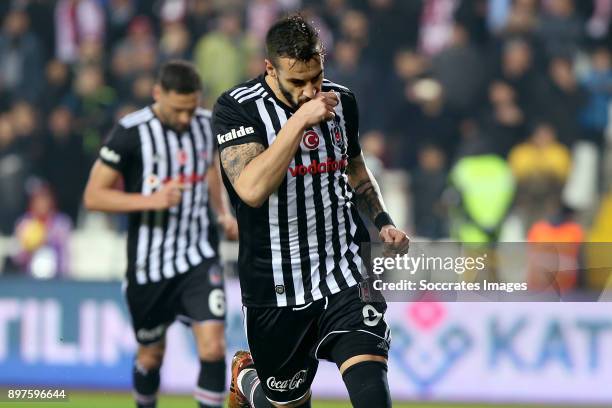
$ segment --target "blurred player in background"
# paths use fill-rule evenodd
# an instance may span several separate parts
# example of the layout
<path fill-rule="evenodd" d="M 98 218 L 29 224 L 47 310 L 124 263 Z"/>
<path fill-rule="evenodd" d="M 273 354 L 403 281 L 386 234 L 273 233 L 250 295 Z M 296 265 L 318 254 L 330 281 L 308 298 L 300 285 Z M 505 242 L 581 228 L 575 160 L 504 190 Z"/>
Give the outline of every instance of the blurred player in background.
<path fill-rule="evenodd" d="M 385 209 L 378 186 L 364 162 L 358 139 L 358 112 L 354 94 L 345 87 L 323 79 L 323 51 L 317 32 L 298 15 L 278 21 L 269 29 L 266 39 L 267 55 L 265 74 L 227 91 L 218 100 L 213 113 L 213 125 L 220 151 L 222 176 L 237 214 L 240 233 L 239 273 L 250 353 L 238 352 L 233 360 L 230 407 L 310 407 L 310 387 L 318 367 L 318 359 L 330 360 L 338 366 L 354 407 L 382 408 L 391 406 L 386 374 L 390 334 L 384 318 L 386 303 L 365 301 L 360 296 L 363 267 L 359 244 L 369 240 L 356 206 L 378 227 L 381 239 L 399 250 L 407 250 L 408 238 L 404 232 L 396 229 Z"/>
<path fill-rule="evenodd" d="M 201 81 L 193 66 L 183 61 L 170 61 L 161 68 L 153 94 L 155 103 L 122 118 L 100 151 L 99 158 L 92 169 L 85 193 L 85 206 L 91 210 L 129 213 L 127 286 L 125 291 L 135 333 L 139 345 L 133 373 L 135 396 L 138 407 L 154 407 L 160 382 L 160 369 L 164 354 L 166 329 L 176 319 L 191 325 L 196 341 L 201 365 L 195 396 L 202 408 L 223 406 L 225 385 L 225 347 L 224 334 L 225 302 L 222 270 L 218 260 L 216 226 L 211 215 L 209 203 L 213 207 L 228 239 L 235 239 L 237 234 L 236 220 L 231 214 L 220 179 L 210 121 L 210 112 L 199 108 Z M 123 179 L 124 192 L 114 188 Z"/>

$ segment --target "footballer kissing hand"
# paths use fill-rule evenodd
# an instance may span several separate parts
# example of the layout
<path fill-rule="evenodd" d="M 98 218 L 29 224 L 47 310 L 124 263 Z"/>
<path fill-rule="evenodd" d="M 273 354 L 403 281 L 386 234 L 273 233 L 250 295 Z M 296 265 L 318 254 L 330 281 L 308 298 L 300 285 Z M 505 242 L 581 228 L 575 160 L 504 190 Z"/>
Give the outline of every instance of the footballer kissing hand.
<path fill-rule="evenodd" d="M 333 92 L 320 92 L 312 99 L 304 104 L 296 111 L 295 115 L 302 117 L 305 122 L 306 127 L 314 126 L 322 122 L 332 120 L 335 116 L 334 108 L 338 105 L 339 101 L 338 96 Z"/>

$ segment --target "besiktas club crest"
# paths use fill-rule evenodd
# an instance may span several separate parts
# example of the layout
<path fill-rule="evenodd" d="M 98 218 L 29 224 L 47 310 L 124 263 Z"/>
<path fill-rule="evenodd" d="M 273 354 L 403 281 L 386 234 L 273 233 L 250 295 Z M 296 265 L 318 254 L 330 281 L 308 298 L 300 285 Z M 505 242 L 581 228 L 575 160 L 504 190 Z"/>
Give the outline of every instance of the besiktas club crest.
<path fill-rule="evenodd" d="M 332 141 L 335 145 L 342 149 L 345 146 L 344 141 L 344 135 L 336 117 L 334 120 L 329 122 L 329 127 L 331 135 Z"/>

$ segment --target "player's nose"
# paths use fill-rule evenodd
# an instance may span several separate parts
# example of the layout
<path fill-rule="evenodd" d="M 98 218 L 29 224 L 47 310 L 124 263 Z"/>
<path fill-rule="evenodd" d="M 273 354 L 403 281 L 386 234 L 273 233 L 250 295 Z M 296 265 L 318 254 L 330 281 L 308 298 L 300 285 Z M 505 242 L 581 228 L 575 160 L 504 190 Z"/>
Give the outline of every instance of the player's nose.
<path fill-rule="evenodd" d="M 185 126 L 189 125 L 189 124 L 191 120 L 191 116 L 187 113 L 181 113 L 178 118 L 179 123 L 180 125 Z"/>
<path fill-rule="evenodd" d="M 316 95 L 319 92 L 317 88 L 311 84 L 307 84 L 304 89 L 303 92 L 304 95 L 310 99 L 313 99 Z"/>

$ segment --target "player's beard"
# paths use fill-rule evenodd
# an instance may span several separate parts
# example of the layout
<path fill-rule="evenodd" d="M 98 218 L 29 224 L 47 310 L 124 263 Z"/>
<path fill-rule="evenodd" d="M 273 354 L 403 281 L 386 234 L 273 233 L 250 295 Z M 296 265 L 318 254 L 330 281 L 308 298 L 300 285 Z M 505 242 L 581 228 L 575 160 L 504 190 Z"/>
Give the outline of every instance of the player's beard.
<path fill-rule="evenodd" d="M 278 77 L 277 76 L 276 80 L 280 91 L 285 98 L 289 103 L 291 108 L 295 109 L 296 110 L 304 104 L 310 100 L 311 99 L 305 96 L 303 98 L 299 98 L 295 99 L 291 93 L 283 86 Z"/>

